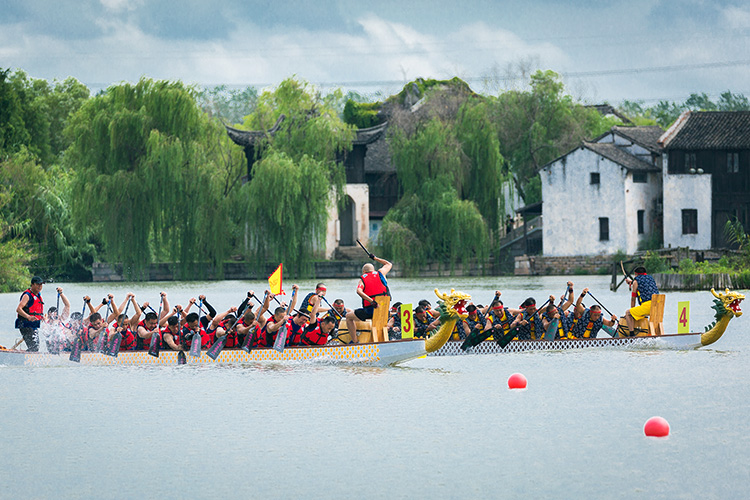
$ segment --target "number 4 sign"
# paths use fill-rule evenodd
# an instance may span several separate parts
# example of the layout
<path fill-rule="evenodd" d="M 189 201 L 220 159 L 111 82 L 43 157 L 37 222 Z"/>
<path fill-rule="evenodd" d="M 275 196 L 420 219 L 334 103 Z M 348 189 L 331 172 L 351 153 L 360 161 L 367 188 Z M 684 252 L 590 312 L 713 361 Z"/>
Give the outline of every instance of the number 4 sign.
<path fill-rule="evenodd" d="M 690 301 L 682 301 L 678 303 L 678 334 L 686 333 L 690 333 L 689 319 L 690 315 Z"/>
<path fill-rule="evenodd" d="M 413 338 L 414 331 L 413 312 L 412 308 L 412 304 L 402 304 L 400 308 L 401 326 L 401 338 L 404 339 L 409 338 Z"/>

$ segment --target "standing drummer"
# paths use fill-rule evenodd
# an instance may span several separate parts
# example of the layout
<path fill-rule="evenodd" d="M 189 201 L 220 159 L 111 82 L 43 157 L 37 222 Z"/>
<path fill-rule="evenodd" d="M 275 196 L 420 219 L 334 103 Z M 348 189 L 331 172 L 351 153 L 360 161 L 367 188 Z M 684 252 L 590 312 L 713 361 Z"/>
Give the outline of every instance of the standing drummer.
<path fill-rule="evenodd" d="M 31 281 L 30 287 L 21 295 L 19 304 L 16 310 L 18 317 L 14 326 L 21 331 L 20 332 L 27 347 L 27 351 L 34 352 L 38 351 L 39 347 L 38 340 L 38 330 L 44 315 L 44 304 L 41 296 L 44 280 L 38 276 L 34 276 Z"/>

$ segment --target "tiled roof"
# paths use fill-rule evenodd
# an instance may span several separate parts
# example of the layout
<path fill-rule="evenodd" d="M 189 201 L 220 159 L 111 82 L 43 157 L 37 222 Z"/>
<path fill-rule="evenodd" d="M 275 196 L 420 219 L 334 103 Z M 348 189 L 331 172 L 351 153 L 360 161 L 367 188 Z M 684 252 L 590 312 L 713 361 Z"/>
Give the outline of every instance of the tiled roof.
<path fill-rule="evenodd" d="M 252 146 L 259 140 L 269 135 L 275 134 L 279 129 L 282 123 L 286 118 L 284 114 L 281 114 L 272 128 L 266 131 L 250 131 L 237 129 L 228 125 L 225 125 L 228 135 L 233 142 L 238 145 L 243 147 Z"/>
<path fill-rule="evenodd" d="M 588 142 L 584 141 L 582 146 L 614 162 L 631 171 L 651 171 L 656 172 L 661 171 L 659 167 L 643 161 L 611 143 L 602 143 Z"/>
<path fill-rule="evenodd" d="M 704 149 L 750 149 L 750 111 L 689 111 L 682 114 L 678 119 L 662 136 L 659 141 L 665 149 L 699 150 Z"/>
<path fill-rule="evenodd" d="M 612 131 L 617 134 L 622 136 L 647 149 L 650 151 L 658 153 L 662 149 L 658 142 L 664 131 L 658 126 L 637 126 L 633 127 L 619 126 L 613 126 Z"/>

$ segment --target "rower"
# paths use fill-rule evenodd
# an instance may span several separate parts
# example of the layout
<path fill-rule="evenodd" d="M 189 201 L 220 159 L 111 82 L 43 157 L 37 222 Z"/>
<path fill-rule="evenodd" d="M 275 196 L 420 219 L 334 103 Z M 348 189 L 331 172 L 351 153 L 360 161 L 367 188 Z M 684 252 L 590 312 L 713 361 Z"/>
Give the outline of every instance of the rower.
<path fill-rule="evenodd" d="M 395 302 L 391 307 L 389 319 L 387 324 L 388 330 L 389 340 L 398 340 L 402 338 L 401 333 L 401 323 L 400 306 L 403 304 L 400 302 Z"/>
<path fill-rule="evenodd" d="M 184 350 L 181 345 L 180 340 L 180 314 L 181 306 L 177 306 L 174 310 L 174 314 L 166 318 L 166 325 L 161 331 L 161 341 L 162 339 L 161 349 L 170 349 L 176 351 L 180 351 Z"/>
<path fill-rule="evenodd" d="M 159 323 L 162 318 L 153 311 L 146 314 L 144 320 L 138 323 L 136 330 L 137 350 L 148 350 L 150 344 L 151 338 L 154 334 L 158 334 L 159 328 Z M 166 314 L 169 309 L 169 305 L 166 298 L 166 292 L 160 292 L 160 297 L 162 302 L 161 313 L 162 316 Z"/>
<path fill-rule="evenodd" d="M 478 310 L 477 306 L 473 304 L 469 304 L 466 308 L 468 315 L 466 319 L 459 325 L 459 334 L 460 340 L 464 340 L 469 335 L 474 332 L 477 333 L 481 332 L 485 330 L 487 321 L 484 315 Z"/>
<path fill-rule="evenodd" d="M 273 347 L 275 340 L 280 328 L 286 325 L 288 319 L 287 308 L 280 306 L 274 310 L 273 316 L 266 321 L 259 336 L 257 345 L 260 347 Z M 264 306 L 261 310 L 261 314 L 267 310 L 269 301 L 276 296 L 267 292 L 267 297 Z M 288 311 L 294 310 L 297 298 L 296 293 L 293 293 L 293 298 Z M 300 287 L 295 284 L 292 288 L 296 291 Z"/>
<path fill-rule="evenodd" d="M 126 294 L 126 300 L 118 307 L 113 303 L 114 312 L 117 314 L 116 321 L 110 329 L 109 338 L 109 342 L 117 333 L 121 333 L 121 340 L 119 350 L 122 351 L 135 350 L 137 346 L 136 331 L 142 311 L 135 298 L 135 294 L 131 292 Z M 128 301 L 133 305 L 135 313 L 132 317 L 128 317 L 126 312 L 129 307 Z"/>
<path fill-rule="evenodd" d="M 573 337 L 578 338 L 595 338 L 604 323 L 608 326 L 617 326 L 617 318 L 614 314 L 610 320 L 604 320 L 600 305 L 593 305 L 587 309 L 582 303 L 582 299 L 588 294 L 589 288 L 584 288 L 576 303 L 576 311 L 580 316 L 580 318 L 571 332 Z"/>
<path fill-rule="evenodd" d="M 19 329 L 25 343 L 29 352 L 35 352 L 39 350 L 38 337 L 38 331 L 44 312 L 44 303 L 41 296 L 41 292 L 45 281 L 40 276 L 34 276 L 31 281 L 29 288 L 23 292 L 16 310 L 18 316 L 15 323 L 15 328 Z"/>
<path fill-rule="evenodd" d="M 321 282 L 316 285 L 316 290 L 307 294 L 300 304 L 299 311 L 306 312 L 313 318 L 317 317 L 317 313 L 320 308 L 322 297 L 325 297 L 327 289 L 324 283 Z"/>
<path fill-rule="evenodd" d="M 49 307 L 45 321 L 47 339 L 46 342 L 48 352 L 57 353 L 64 348 L 66 344 L 64 332 L 65 323 L 70 314 L 70 302 L 63 292 L 62 287 L 57 287 L 58 298 L 63 302 L 63 309 L 61 313 L 56 306 Z"/>
<path fill-rule="evenodd" d="M 233 327 L 237 320 L 235 315 L 237 308 L 232 306 L 229 310 L 216 316 L 212 321 L 210 325 L 207 333 L 215 335 L 216 339 L 227 336 L 227 340 L 225 344 L 225 348 L 234 348 L 239 347 L 238 334 L 237 329 Z"/>
<path fill-rule="evenodd" d="M 186 315 L 185 320 L 185 324 L 180 333 L 180 340 L 182 345 L 185 350 L 189 350 L 191 347 L 196 335 L 200 338 L 202 348 L 209 348 L 211 344 L 211 338 L 201 324 L 198 313 L 193 312 Z"/>
<path fill-rule="evenodd" d="M 374 297 L 382 295 L 388 295 L 388 286 L 387 288 L 385 277 L 392 268 L 392 264 L 388 261 L 370 254 L 371 258 L 382 265 L 380 269 L 376 271 L 373 264 L 368 263 L 363 266 L 362 271 L 357 287 L 356 292 L 362 299 L 363 307 L 346 314 L 347 329 L 354 344 L 358 343 L 358 334 L 356 330 L 355 320 L 365 321 L 373 318 L 375 308 L 378 307 Z"/>
<path fill-rule="evenodd" d="M 439 318 L 433 320 L 431 315 L 430 317 L 423 306 L 418 306 L 414 311 L 414 338 L 426 338 L 430 332 L 434 331 L 440 326 L 440 322 Z"/>
<path fill-rule="evenodd" d="M 635 336 L 635 322 L 649 316 L 651 308 L 651 299 L 653 295 L 659 293 L 656 283 L 653 277 L 647 274 L 645 266 L 639 266 L 633 271 L 637 274 L 634 279 L 626 278 L 626 281 L 631 290 L 631 308 L 626 311 L 625 317 L 628 328 L 628 336 Z M 639 305 L 636 307 L 636 298 Z"/>
<path fill-rule="evenodd" d="M 517 340 L 540 340 L 544 338 L 544 331 L 542 322 L 537 313 L 536 302 L 533 297 L 529 297 L 521 304 L 520 309 L 510 309 L 509 311 L 516 316 L 511 325 L 511 329 L 518 328 Z"/>
<path fill-rule="evenodd" d="M 287 346 L 291 346 L 302 345 L 302 338 L 303 332 L 307 325 L 311 320 L 309 313 L 302 310 L 287 320 L 288 335 L 287 338 Z M 317 320 L 313 322 L 317 327 Z"/>
<path fill-rule="evenodd" d="M 332 316 L 327 316 L 313 323 L 304 328 L 299 340 L 299 345 L 308 346 L 312 346 L 316 345 L 321 346 L 326 344 L 331 334 L 334 330 L 337 321 Z"/>

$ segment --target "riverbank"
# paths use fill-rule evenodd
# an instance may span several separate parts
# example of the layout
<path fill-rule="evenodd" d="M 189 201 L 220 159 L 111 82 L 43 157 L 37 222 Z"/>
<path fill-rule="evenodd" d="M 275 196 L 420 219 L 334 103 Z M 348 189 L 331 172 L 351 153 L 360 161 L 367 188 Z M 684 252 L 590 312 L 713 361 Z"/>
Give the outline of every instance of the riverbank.
<path fill-rule="evenodd" d="M 223 277 L 207 264 L 195 264 L 184 270 L 178 265 L 169 263 L 151 264 L 146 270 L 146 281 L 186 281 L 203 280 L 212 281 L 221 279 L 226 280 L 265 280 L 275 269 L 278 263 L 259 267 L 246 262 L 233 262 L 223 264 Z M 500 269 L 491 263 L 478 264 L 472 263 L 465 265 L 458 263 L 453 266 L 446 263 L 430 263 L 420 268 L 417 277 L 466 276 L 501 276 Z M 314 263 L 314 274 L 310 279 L 329 279 L 358 277 L 361 273 L 362 265 L 369 260 L 340 260 L 320 261 Z M 93 282 L 122 282 L 129 281 L 126 270 L 122 264 L 113 264 L 94 262 L 91 273 Z M 395 262 L 389 277 L 404 277 L 403 268 Z"/>

